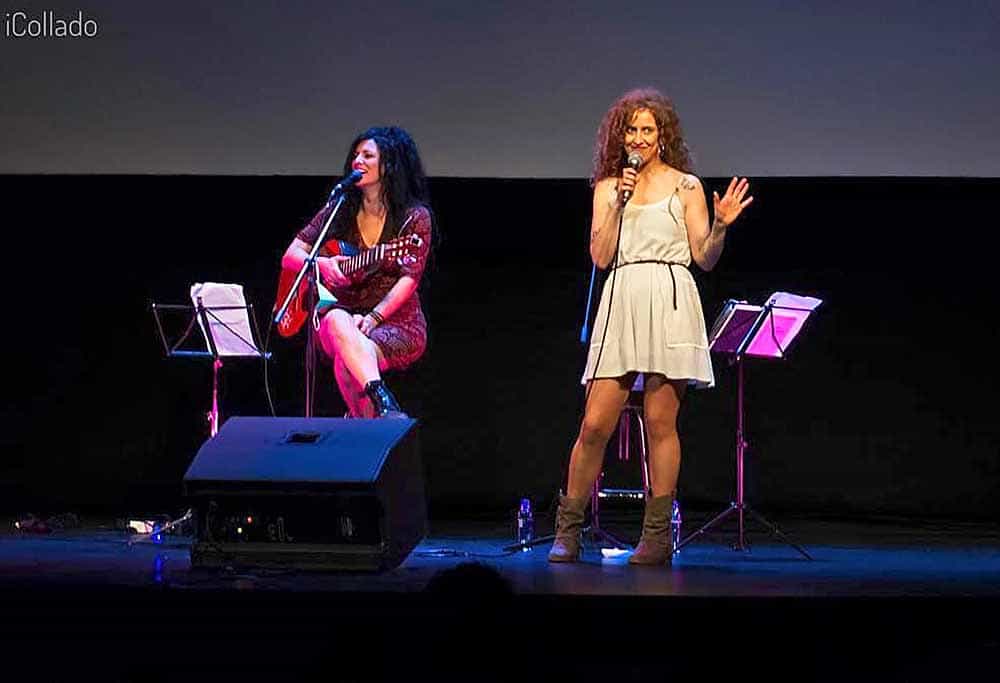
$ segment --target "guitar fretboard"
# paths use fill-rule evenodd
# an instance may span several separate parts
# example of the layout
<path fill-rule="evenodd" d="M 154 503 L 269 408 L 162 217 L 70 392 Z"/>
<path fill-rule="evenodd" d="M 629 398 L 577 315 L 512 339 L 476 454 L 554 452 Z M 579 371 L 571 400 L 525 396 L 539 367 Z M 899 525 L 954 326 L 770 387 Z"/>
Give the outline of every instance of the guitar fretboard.
<path fill-rule="evenodd" d="M 346 261 L 342 262 L 341 267 L 341 271 L 346 275 L 350 275 L 357 271 L 365 269 L 381 261 L 383 258 L 386 244 L 379 244 L 374 247 L 368 249 L 356 255 L 351 257 Z"/>

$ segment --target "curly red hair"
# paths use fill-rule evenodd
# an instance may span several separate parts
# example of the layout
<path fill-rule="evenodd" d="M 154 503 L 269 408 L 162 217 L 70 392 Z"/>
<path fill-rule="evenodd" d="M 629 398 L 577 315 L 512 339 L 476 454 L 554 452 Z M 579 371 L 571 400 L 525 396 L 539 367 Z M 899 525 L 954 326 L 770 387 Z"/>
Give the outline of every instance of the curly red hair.
<path fill-rule="evenodd" d="M 637 111 L 645 109 L 652 112 L 659 130 L 659 158 L 667 164 L 685 173 L 693 173 L 693 165 L 688 147 L 684 139 L 678 116 L 671 100 L 654 88 L 641 88 L 627 92 L 614 102 L 604 116 L 598 130 L 593 160 L 593 168 L 590 181 L 592 186 L 604 178 L 619 176 L 626 161 L 624 141 L 626 128 Z"/>

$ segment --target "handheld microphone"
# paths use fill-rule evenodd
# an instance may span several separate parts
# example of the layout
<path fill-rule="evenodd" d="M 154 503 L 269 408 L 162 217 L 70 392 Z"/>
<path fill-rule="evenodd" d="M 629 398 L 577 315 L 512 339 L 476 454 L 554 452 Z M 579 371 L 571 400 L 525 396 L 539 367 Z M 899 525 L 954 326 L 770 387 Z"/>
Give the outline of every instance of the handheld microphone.
<path fill-rule="evenodd" d="M 355 169 L 347 176 L 340 181 L 333 189 L 330 194 L 330 198 L 332 198 L 339 194 L 362 178 L 364 174 L 362 171 Z"/>
<path fill-rule="evenodd" d="M 642 156 L 637 152 L 633 152 L 628 156 L 627 165 L 633 169 L 638 170 L 642 163 Z M 626 190 L 622 192 L 625 202 L 628 202 L 632 194 L 631 190 Z"/>

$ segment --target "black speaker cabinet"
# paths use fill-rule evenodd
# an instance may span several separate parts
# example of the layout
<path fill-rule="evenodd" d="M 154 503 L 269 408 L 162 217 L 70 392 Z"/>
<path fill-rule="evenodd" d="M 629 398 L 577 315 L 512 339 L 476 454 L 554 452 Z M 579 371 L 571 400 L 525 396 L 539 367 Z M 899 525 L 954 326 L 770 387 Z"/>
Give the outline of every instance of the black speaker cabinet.
<path fill-rule="evenodd" d="M 398 566 L 426 535 L 427 515 L 416 419 L 371 419 L 232 417 L 201 447 L 183 478 L 184 493 L 197 512 L 197 538 L 191 554 L 193 566 L 255 566 L 275 568 L 381 571 Z"/>

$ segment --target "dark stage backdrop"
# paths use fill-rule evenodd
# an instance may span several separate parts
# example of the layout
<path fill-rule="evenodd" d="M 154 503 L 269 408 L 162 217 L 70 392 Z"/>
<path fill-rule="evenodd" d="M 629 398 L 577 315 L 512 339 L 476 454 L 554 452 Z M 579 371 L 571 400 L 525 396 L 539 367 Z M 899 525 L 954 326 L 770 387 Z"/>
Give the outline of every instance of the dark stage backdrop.
<path fill-rule="evenodd" d="M 747 363 L 747 410 L 752 500 L 764 511 L 841 515 L 903 514 L 929 517 L 994 518 L 1000 511 L 996 389 L 995 260 L 985 244 L 991 200 L 1000 189 L 998 180 L 767 178 L 753 181 L 754 204 L 732 232 L 717 270 L 697 275 L 708 322 L 729 296 L 759 302 L 776 289 L 818 296 L 826 300 L 784 361 Z M 279 258 L 290 238 L 321 204 L 330 185 L 327 177 L 2 176 L 6 238 L 3 414 L 0 498 L 6 508 L 63 510 L 86 506 L 163 510 L 178 505 L 181 477 L 207 432 L 211 371 L 204 362 L 164 359 L 149 310 L 150 301 L 184 303 L 193 281 L 242 282 L 263 323 L 272 300 Z M 441 240 L 424 294 L 430 325 L 429 352 L 412 370 L 389 379 L 406 409 L 419 417 L 432 515 L 511 507 L 518 496 L 530 495 L 545 506 L 558 489 L 581 412 L 584 349 L 578 339 L 590 269 L 586 250 L 591 195 L 585 181 L 436 180 L 431 184 Z M 717 388 L 690 394 L 681 417 L 684 456 L 680 487 L 685 500 L 711 507 L 732 497 L 735 399 L 734 370 L 716 362 Z M 278 414 L 301 415 L 303 341 L 273 338 L 270 374 Z M 223 369 L 223 414 L 267 414 L 261 364 L 232 360 Z M 344 410 L 329 381 L 321 387 L 317 413 L 336 416 Z M 707 190 L 724 187 L 722 179 L 706 179 Z"/>

